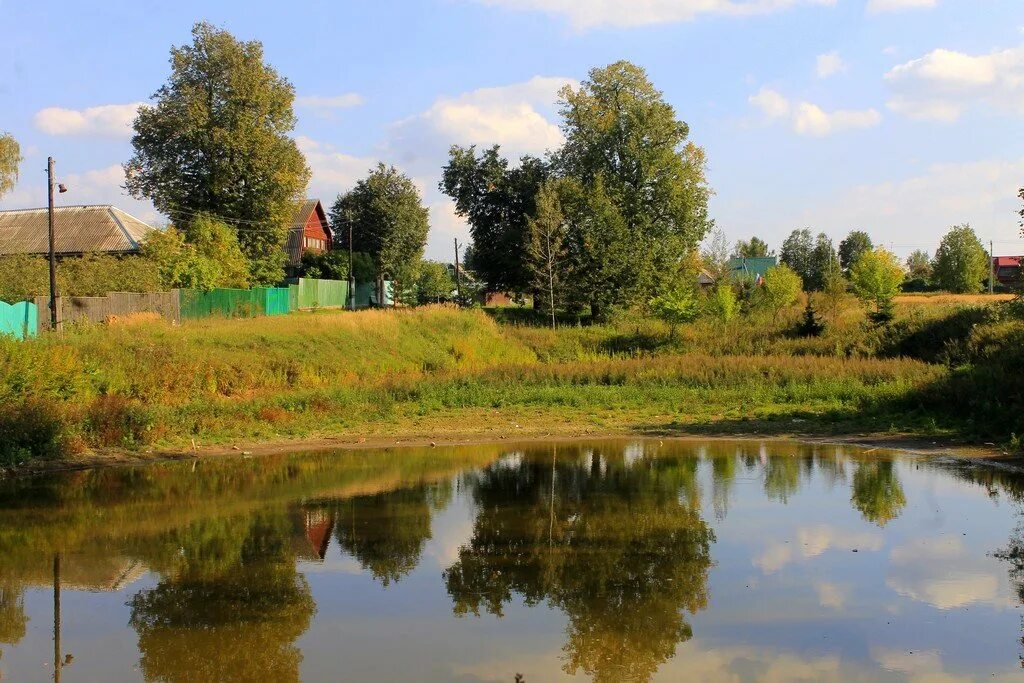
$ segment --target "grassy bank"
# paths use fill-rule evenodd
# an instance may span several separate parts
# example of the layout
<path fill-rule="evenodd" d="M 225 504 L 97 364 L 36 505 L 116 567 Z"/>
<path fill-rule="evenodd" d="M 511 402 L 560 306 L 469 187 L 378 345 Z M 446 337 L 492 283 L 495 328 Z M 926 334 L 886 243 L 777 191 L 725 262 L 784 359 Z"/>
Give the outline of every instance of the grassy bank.
<path fill-rule="evenodd" d="M 403 311 L 327 312 L 250 320 L 205 320 L 174 327 L 155 320 L 109 327 L 87 327 L 23 343 L 0 341 L 0 466 L 106 448 L 149 449 L 270 439 L 339 436 L 461 434 L 486 435 L 634 431 L 707 431 L 837 433 L 892 431 L 1010 440 L 1018 425 L 1001 422 L 1019 396 L 995 397 L 985 387 L 1006 363 L 1005 348 L 1019 348 L 1021 322 L 947 300 L 929 305 L 900 303 L 899 321 L 884 330 L 869 327 L 857 306 L 844 305 L 831 312 L 827 334 L 806 340 L 787 333 L 796 311 L 775 320 L 737 320 L 728 324 L 701 322 L 680 329 L 673 339 L 662 324 L 639 318 L 608 325 L 551 330 L 522 324 L 499 323 L 483 312 L 433 308 Z"/>

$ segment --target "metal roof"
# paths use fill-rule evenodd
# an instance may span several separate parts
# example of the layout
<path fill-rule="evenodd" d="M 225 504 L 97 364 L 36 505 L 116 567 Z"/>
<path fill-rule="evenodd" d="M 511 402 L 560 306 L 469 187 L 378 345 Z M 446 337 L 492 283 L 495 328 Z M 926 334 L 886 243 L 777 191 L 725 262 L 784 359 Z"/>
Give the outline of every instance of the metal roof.
<path fill-rule="evenodd" d="M 57 254 L 110 253 L 129 253 L 138 251 L 142 241 L 154 228 L 112 205 L 59 207 L 54 209 L 55 225 L 55 250 Z M 19 254 L 48 254 L 48 210 L 44 208 L 34 209 L 0 211 L 0 255 Z"/>
<path fill-rule="evenodd" d="M 291 223 L 292 229 L 300 229 L 305 225 L 311 214 L 316 208 L 319 203 L 319 199 L 306 199 L 299 207 L 292 219 Z"/>

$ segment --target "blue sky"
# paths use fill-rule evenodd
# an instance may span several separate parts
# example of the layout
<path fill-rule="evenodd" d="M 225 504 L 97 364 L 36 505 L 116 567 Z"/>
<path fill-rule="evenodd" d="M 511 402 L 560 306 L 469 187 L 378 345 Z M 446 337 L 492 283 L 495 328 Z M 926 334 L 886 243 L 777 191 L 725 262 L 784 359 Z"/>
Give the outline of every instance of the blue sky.
<path fill-rule="evenodd" d="M 151 206 L 123 196 L 120 164 L 130 156 L 129 124 L 138 103 L 144 102 L 167 78 L 169 47 L 189 42 L 192 23 L 206 19 L 243 38 L 263 41 L 267 60 L 296 85 L 299 122 L 295 135 L 314 173 L 309 193 L 330 202 L 379 160 L 402 167 L 421 186 L 433 220 L 427 256 L 449 259 L 451 238 L 468 234 L 436 187 L 449 144 L 502 143 L 510 154 L 539 153 L 559 143 L 554 95 L 561 85 L 584 79 L 589 68 L 625 58 L 642 65 L 691 129 L 691 139 L 709 152 L 714 217 L 731 241 L 757 234 L 776 248 L 793 228 L 808 226 L 839 239 L 852 229 L 863 229 L 901 254 L 918 247 L 932 251 L 948 225 L 970 221 L 984 241 L 996 240 L 996 253 L 1024 253 L 1018 237 L 1016 189 L 1024 184 L 1024 2 L 1017 0 L 416 0 L 264 2 L 260 0 L 52 2 L 0 0 L 0 128 L 16 135 L 25 153 L 19 187 L 0 201 L 0 209 L 45 203 L 45 158 L 52 154 L 72 191 L 60 199 L 68 203 L 114 203 L 146 219 L 159 221 Z"/>

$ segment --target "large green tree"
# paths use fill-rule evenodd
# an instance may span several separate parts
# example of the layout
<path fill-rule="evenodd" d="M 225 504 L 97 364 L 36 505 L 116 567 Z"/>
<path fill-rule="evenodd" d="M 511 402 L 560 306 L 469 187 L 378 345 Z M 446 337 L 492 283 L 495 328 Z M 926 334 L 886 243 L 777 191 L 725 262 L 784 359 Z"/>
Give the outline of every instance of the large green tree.
<path fill-rule="evenodd" d="M 953 226 L 943 238 L 936 252 L 933 265 L 933 277 L 939 288 L 956 293 L 973 293 L 979 291 L 983 283 L 990 273 L 990 266 L 987 253 L 969 224 Z"/>
<path fill-rule="evenodd" d="M 305 160 L 290 135 L 295 125 L 293 85 L 264 62 L 261 42 L 237 40 L 234 36 L 205 22 L 193 26 L 193 44 L 171 48 L 171 78 L 154 94 L 155 104 L 141 108 L 134 124 L 134 156 L 125 166 L 128 190 L 134 197 L 151 199 L 156 207 L 180 226 L 204 211 L 231 224 L 237 230 L 243 251 L 250 260 L 253 281 L 261 284 L 277 283 L 282 276 L 285 256 L 282 248 L 297 201 L 303 197 L 309 176 Z"/>
<path fill-rule="evenodd" d="M 840 242 L 839 249 L 839 261 L 844 273 L 849 274 L 850 270 L 862 254 L 873 249 L 873 244 L 869 235 L 863 231 L 856 230 L 850 232 L 847 237 Z"/>
<path fill-rule="evenodd" d="M 429 226 L 429 212 L 423 205 L 419 192 L 412 180 L 395 168 L 379 164 L 367 177 L 359 181 L 353 189 L 338 197 L 331 210 L 331 222 L 339 228 L 335 241 L 339 249 L 347 250 L 350 226 L 354 249 L 369 255 L 373 260 L 378 278 L 391 279 L 398 283 L 396 291 L 412 284 L 418 274 L 417 267 L 424 252 Z"/>
<path fill-rule="evenodd" d="M 22 159 L 20 145 L 12 135 L 5 133 L 0 133 L 0 197 L 11 190 L 17 183 L 19 172 L 19 165 Z"/>
<path fill-rule="evenodd" d="M 599 314 L 606 305 L 627 305 L 645 300 L 676 274 L 680 261 L 701 242 L 711 223 L 708 217 L 708 199 L 711 192 L 705 176 L 706 160 L 704 150 L 687 141 L 689 129 L 647 77 L 645 70 L 624 60 L 589 72 L 589 78 L 577 88 L 567 86 L 561 93 L 562 128 L 567 142 L 554 158 L 559 173 L 575 181 L 583 190 L 576 198 L 595 203 L 577 213 L 577 220 L 619 224 L 622 229 L 616 247 L 606 254 L 621 259 L 622 268 L 612 268 L 617 279 L 592 278 L 589 291 L 592 313 Z"/>
<path fill-rule="evenodd" d="M 469 221 L 472 240 L 471 259 L 467 258 L 467 266 L 484 280 L 489 290 L 523 292 L 533 289 L 532 277 L 524 256 L 528 240 L 528 223 L 535 210 L 537 193 L 550 175 L 549 165 L 536 157 L 524 156 L 516 167 L 500 155 L 500 146 L 495 146 L 478 153 L 475 147 L 452 146 L 439 189 L 454 200 L 457 214 Z"/>

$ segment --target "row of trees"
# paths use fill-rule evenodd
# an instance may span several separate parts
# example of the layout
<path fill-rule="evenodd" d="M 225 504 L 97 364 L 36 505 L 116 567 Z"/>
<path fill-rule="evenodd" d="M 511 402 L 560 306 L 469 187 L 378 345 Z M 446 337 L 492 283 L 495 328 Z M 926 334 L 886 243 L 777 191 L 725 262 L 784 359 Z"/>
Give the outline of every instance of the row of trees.
<path fill-rule="evenodd" d="M 990 275 L 989 255 L 969 224 L 954 226 L 946 233 L 933 257 L 923 250 L 914 250 L 900 266 L 903 286 L 909 289 L 940 289 L 957 293 L 970 293 L 979 291 Z M 781 263 L 788 266 L 801 277 L 806 291 L 815 292 L 827 290 L 840 277 L 850 279 L 855 265 L 861 257 L 876 248 L 867 232 L 857 230 L 850 232 L 836 248 L 831 238 L 824 233 L 813 235 L 809 227 L 793 231 L 784 241 L 778 256 Z M 764 241 L 754 236 L 749 242 L 740 240 L 730 253 L 725 242 L 724 233 L 717 231 L 702 253 L 703 263 L 713 274 L 725 269 L 725 263 L 732 257 L 754 258 L 775 255 Z"/>

